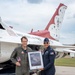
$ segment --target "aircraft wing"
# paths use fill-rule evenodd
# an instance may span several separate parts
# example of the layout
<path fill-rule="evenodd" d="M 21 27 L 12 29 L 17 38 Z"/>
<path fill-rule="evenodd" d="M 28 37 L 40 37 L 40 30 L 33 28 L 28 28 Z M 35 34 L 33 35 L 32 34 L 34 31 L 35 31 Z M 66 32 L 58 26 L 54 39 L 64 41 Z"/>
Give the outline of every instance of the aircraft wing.
<path fill-rule="evenodd" d="M 65 49 L 63 48 L 68 49 L 74 49 L 75 51 L 75 46 L 63 46 L 65 45 L 60 46 L 56 46 L 50 45 L 54 48 L 60 48 Z"/>
<path fill-rule="evenodd" d="M 63 49 L 65 53 L 66 52 L 75 53 L 75 51 L 68 49 Z"/>
<path fill-rule="evenodd" d="M 75 53 L 75 46 L 71 47 L 73 46 L 52 46 L 52 49 L 53 47 L 55 51 L 62 52 Z"/>

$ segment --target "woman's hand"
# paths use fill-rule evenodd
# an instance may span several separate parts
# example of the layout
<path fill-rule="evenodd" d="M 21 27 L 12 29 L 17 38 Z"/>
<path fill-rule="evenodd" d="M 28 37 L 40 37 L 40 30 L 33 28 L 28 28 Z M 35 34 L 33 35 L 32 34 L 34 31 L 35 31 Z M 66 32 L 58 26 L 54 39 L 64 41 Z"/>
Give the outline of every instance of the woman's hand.
<path fill-rule="evenodd" d="M 38 69 L 41 70 L 41 71 L 45 69 L 43 68 Z"/>

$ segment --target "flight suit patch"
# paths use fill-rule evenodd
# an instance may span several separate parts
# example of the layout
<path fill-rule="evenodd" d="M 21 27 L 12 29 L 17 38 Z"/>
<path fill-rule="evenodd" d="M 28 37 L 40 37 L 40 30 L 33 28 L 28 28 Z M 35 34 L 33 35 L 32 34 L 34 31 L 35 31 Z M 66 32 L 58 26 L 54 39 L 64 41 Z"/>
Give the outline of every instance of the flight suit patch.
<path fill-rule="evenodd" d="M 54 55 L 54 52 L 51 52 L 50 55 Z"/>
<path fill-rule="evenodd" d="M 21 53 L 22 54 L 24 54 L 23 50 Z"/>
<path fill-rule="evenodd" d="M 48 51 L 46 51 L 45 54 L 48 54 Z"/>
<path fill-rule="evenodd" d="M 20 62 L 21 60 L 20 56 L 19 58 L 18 56 L 17 61 Z"/>

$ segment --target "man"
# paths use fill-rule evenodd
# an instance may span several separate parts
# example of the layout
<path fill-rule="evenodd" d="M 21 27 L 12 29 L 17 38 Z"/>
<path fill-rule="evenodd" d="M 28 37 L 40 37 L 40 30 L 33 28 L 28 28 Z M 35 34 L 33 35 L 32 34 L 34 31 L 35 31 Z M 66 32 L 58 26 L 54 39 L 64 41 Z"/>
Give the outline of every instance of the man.
<path fill-rule="evenodd" d="M 54 67 L 55 54 L 54 50 L 50 47 L 49 39 L 47 38 L 45 38 L 44 41 L 44 48 L 45 46 L 43 57 L 44 68 L 39 70 L 41 70 L 41 75 L 55 75 L 55 65 Z"/>
<path fill-rule="evenodd" d="M 21 39 L 21 46 L 16 48 L 15 49 L 12 54 L 10 60 L 11 58 L 11 60 L 16 66 L 16 75 L 29 75 L 29 69 L 28 56 L 28 52 L 32 51 L 31 48 L 30 49 L 27 45 L 28 40 L 24 35 Z"/>

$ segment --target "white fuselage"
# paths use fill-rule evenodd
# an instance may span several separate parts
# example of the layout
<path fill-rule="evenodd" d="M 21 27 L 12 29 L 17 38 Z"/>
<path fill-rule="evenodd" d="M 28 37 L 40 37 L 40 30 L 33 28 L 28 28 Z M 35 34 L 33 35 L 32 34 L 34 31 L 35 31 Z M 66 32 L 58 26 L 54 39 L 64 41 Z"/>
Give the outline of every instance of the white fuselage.
<path fill-rule="evenodd" d="M 43 40 L 44 38 L 32 35 L 25 33 L 23 33 L 15 31 L 16 35 L 13 36 L 9 35 L 10 34 L 6 31 L 8 30 L 4 30 L 0 29 L 0 63 L 5 62 L 9 60 L 12 52 L 13 52 L 14 48 L 15 48 L 21 44 L 21 41 L 20 40 L 22 36 L 26 36 L 28 39 L 28 45 L 43 45 Z M 58 42 L 50 39 L 50 44 L 56 46 L 60 46 L 61 44 L 61 46 L 63 45 Z"/>

